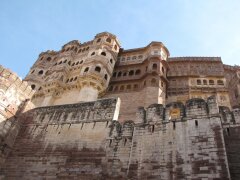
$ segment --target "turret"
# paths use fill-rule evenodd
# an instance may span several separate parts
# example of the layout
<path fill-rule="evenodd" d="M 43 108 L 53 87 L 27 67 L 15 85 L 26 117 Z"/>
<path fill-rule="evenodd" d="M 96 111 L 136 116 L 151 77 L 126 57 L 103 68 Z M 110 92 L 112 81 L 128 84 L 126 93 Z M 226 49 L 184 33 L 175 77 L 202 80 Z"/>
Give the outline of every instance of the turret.
<path fill-rule="evenodd" d="M 120 46 L 116 36 L 106 32 L 95 35 L 93 42 L 93 46 L 89 52 L 81 70 L 79 80 L 81 87 L 80 91 L 79 96 L 80 101 L 93 101 L 97 99 L 99 95 L 101 95 L 104 93 L 108 86 L 110 78 L 112 75 L 114 66 L 117 60 L 117 55 L 119 51 Z"/>
<path fill-rule="evenodd" d="M 169 56 L 169 52 L 162 42 L 151 42 L 147 47 L 147 55 L 148 65 L 146 68 L 146 70 L 149 75 L 150 81 L 147 85 L 148 91 L 152 91 L 154 89 L 151 87 L 155 87 L 154 91 L 159 93 L 158 94 L 158 99 L 157 103 L 160 104 L 164 104 L 165 106 L 166 96 L 166 89 L 168 80 L 167 79 L 167 70 L 169 69 L 167 61 L 167 59 Z M 149 105 L 157 102 L 148 102 L 147 105 Z"/>
<path fill-rule="evenodd" d="M 39 57 L 32 67 L 25 79 L 28 83 L 36 92 L 33 97 L 32 102 L 37 106 L 46 106 L 53 105 L 74 103 L 97 100 L 99 96 L 103 95 L 109 83 L 117 57 L 120 47 L 119 41 L 117 40 L 116 36 L 106 32 L 97 34 L 93 40 L 87 42 L 81 43 L 77 40 L 71 41 L 64 45 L 60 51 L 47 51 L 39 55 Z"/>
<path fill-rule="evenodd" d="M 37 60 L 31 68 L 29 72 L 25 78 L 24 80 L 28 82 L 28 83 L 31 87 L 33 90 L 37 90 L 42 86 L 40 85 L 44 82 L 44 78 L 48 69 L 53 65 L 55 57 L 57 53 L 54 51 L 45 51 L 47 52 L 42 52 L 39 56 Z"/>

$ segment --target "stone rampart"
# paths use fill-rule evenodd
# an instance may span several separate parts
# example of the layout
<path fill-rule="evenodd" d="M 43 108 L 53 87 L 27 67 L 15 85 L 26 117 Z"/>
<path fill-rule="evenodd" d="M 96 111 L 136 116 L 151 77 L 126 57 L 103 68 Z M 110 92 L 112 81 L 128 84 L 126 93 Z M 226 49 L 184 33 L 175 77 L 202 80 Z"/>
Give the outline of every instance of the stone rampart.
<path fill-rule="evenodd" d="M 119 105 L 117 99 L 105 99 L 94 102 L 37 108 L 25 113 L 21 117 L 22 127 L 12 150 L 9 155 L 5 165 L 1 170 L 2 177 L 28 179 L 34 177 L 41 179 L 48 179 L 46 178 L 58 179 L 70 178 L 81 179 L 157 179 L 230 179 L 222 126 L 221 116 L 215 109 L 213 96 L 212 100 L 207 102 L 197 99 L 192 99 L 185 105 L 177 103 L 168 105 L 164 108 L 162 105 L 156 104 L 150 105 L 146 110 L 140 107 L 136 113 L 136 120 L 132 121 L 125 121 L 122 125 L 117 121 L 112 121 L 118 112 Z"/>

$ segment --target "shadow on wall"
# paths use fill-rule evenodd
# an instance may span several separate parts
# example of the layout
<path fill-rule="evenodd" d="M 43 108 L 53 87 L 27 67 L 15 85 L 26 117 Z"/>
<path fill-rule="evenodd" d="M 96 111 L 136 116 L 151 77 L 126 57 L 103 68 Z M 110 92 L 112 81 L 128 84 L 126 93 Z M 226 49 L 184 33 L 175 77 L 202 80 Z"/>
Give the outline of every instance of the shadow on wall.
<path fill-rule="evenodd" d="M 24 111 L 27 106 L 29 102 L 29 99 L 28 99 L 20 103 L 19 107 L 16 107 L 16 109 L 12 109 L 12 106 L 8 105 L 8 106 L 4 108 L 3 106 L 1 107 L 5 109 L 1 111 L 1 115 L 0 130 L 0 168 L 3 162 L 4 164 L 5 159 L 9 153 L 12 149 L 14 143 L 20 129 L 20 122 L 18 121 L 18 117 Z"/>

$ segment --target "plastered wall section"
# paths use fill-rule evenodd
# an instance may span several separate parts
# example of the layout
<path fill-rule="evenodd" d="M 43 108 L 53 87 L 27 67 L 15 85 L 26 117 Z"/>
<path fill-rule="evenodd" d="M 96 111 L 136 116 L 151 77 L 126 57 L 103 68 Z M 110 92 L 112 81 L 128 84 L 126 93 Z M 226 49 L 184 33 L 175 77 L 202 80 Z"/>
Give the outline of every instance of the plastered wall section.
<path fill-rule="evenodd" d="M 145 88 L 139 91 L 131 92 L 132 91 L 127 92 L 117 93 L 109 93 L 103 96 L 107 98 L 112 97 L 118 98 L 117 97 L 121 99 L 121 104 L 119 116 L 118 122 L 123 122 L 129 120 L 135 120 L 136 118 L 136 111 L 139 106 L 147 107 L 152 104 L 159 103 L 160 100 L 159 100 L 161 89 L 160 89 L 157 87 L 145 87 Z"/>

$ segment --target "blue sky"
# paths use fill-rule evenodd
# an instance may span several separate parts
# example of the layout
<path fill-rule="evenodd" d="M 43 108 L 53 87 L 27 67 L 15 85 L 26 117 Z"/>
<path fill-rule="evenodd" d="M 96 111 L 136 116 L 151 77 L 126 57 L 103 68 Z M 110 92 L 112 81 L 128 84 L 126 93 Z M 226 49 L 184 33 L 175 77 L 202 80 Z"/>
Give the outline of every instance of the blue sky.
<path fill-rule="evenodd" d="M 117 35 L 124 49 L 141 47 L 146 45 L 152 41 L 162 41 L 170 51 L 171 56 L 221 56 L 224 63 L 233 65 L 239 64 L 240 46 L 240 0 L 117 0 L 41 0 L 37 1 L 31 0 L 0 0 L 0 64 L 11 69 L 20 76 L 24 77 L 41 52 L 48 50 L 58 50 L 66 43 L 72 40 L 78 39 L 82 42 L 90 40 L 99 32 L 107 31 Z"/>

